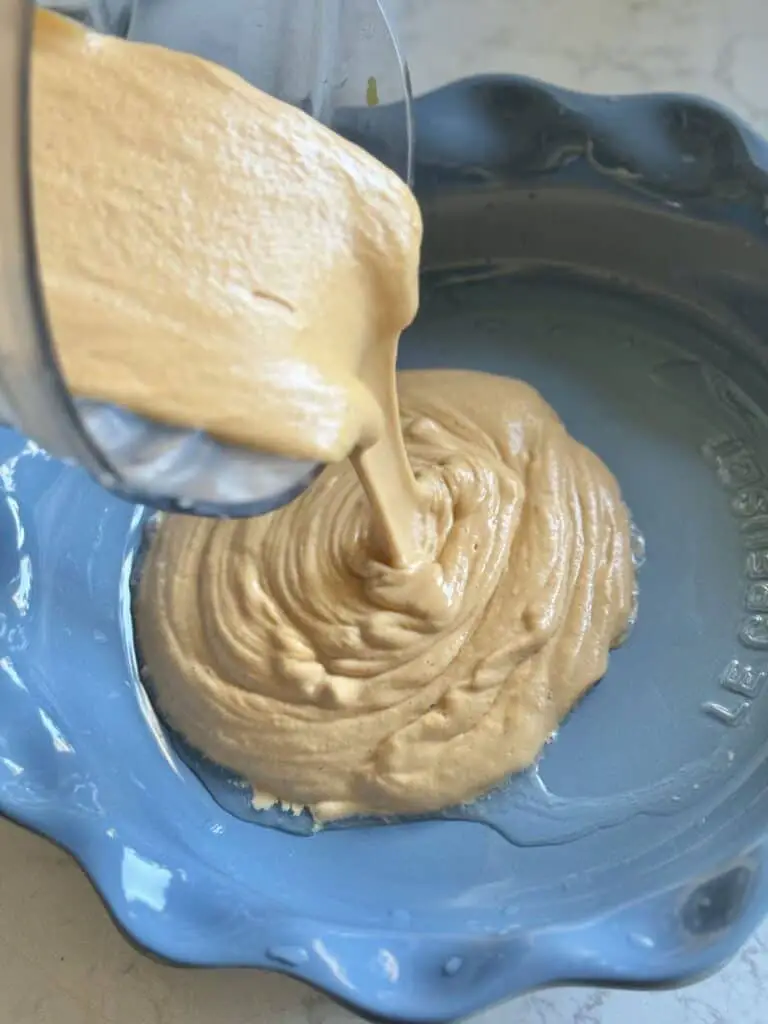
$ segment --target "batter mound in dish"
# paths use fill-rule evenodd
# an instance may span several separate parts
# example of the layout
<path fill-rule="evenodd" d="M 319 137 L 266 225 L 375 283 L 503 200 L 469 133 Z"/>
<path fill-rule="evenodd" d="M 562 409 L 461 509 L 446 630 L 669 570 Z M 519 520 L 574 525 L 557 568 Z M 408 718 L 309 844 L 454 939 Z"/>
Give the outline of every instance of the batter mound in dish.
<path fill-rule="evenodd" d="M 531 762 L 576 699 L 605 672 L 609 648 L 623 637 L 634 606 L 629 521 L 615 481 L 599 459 L 569 437 L 553 411 L 531 388 L 512 380 L 463 371 L 394 374 L 399 336 L 416 315 L 422 223 L 418 206 L 407 186 L 370 156 L 297 111 L 194 56 L 98 35 L 40 10 L 34 20 L 32 149 L 37 230 L 46 301 L 61 366 L 73 393 L 246 448 L 331 465 L 296 503 L 265 518 L 230 522 L 179 517 L 165 519 L 149 548 L 135 606 L 138 641 L 160 706 L 171 723 L 203 752 L 248 779 L 262 804 L 283 800 L 327 821 L 360 813 L 420 813 L 470 799 Z"/>
<path fill-rule="evenodd" d="M 529 387 L 513 380 L 465 371 L 417 371 L 398 375 L 403 433 L 422 499 L 424 561 L 401 570 L 379 561 L 371 538 L 371 508 L 349 460 L 329 468 L 302 498 L 271 516 L 241 522 L 169 517 L 161 526 L 145 562 L 137 607 L 138 634 L 157 698 L 168 719 L 201 751 L 249 780 L 263 805 L 279 800 L 307 807 L 321 822 L 362 813 L 423 813 L 471 799 L 532 762 L 563 716 L 606 669 L 608 653 L 626 631 L 634 603 L 628 515 L 612 475 L 595 455 L 569 437 L 553 410 Z"/>

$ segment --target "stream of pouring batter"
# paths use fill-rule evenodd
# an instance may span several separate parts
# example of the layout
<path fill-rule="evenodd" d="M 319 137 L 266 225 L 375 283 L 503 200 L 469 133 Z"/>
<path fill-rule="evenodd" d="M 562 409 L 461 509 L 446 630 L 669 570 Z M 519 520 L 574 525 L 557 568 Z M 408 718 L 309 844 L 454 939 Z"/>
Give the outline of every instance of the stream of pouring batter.
<path fill-rule="evenodd" d="M 134 608 L 138 640 L 160 709 L 197 749 L 249 780 L 261 804 L 281 800 L 325 820 L 360 814 L 424 813 L 472 798 L 533 761 L 561 719 L 606 668 L 609 648 L 624 636 L 634 602 L 629 519 L 616 482 L 601 460 L 571 438 L 543 398 L 521 382 L 469 371 L 421 371 L 394 376 L 398 338 L 417 313 L 421 215 L 409 188 L 374 158 L 234 75 L 192 56 L 97 35 L 38 10 L 33 53 L 32 148 L 38 246 L 50 321 L 65 377 L 76 396 L 118 405 L 163 423 L 206 432 L 220 441 L 328 466 L 307 493 L 279 512 L 246 521 L 166 517 L 149 546 Z"/>
<path fill-rule="evenodd" d="M 352 455 L 352 462 L 371 507 L 373 555 L 395 568 L 415 567 L 425 558 L 423 531 L 424 497 L 420 492 L 406 452 L 400 421 L 395 369 L 397 349 L 399 338 L 372 347 L 360 374 L 383 411 L 383 426 L 380 438 L 370 447 L 356 450 Z"/>

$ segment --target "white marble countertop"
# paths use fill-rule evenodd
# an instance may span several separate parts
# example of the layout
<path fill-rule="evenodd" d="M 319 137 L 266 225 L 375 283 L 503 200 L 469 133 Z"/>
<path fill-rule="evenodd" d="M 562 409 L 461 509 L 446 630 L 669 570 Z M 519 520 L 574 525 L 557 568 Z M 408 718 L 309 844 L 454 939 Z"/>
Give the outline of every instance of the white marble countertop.
<path fill-rule="evenodd" d="M 761 0 L 529 0 L 399 0 L 393 3 L 418 92 L 460 76 L 485 71 L 518 71 L 568 86 L 600 91 L 677 90 L 702 93 L 725 103 L 761 129 L 768 130 L 768 4 Z M 192 971 L 160 966 L 134 951 L 117 932 L 85 877 L 64 852 L 8 823 L 0 822 L 0 1024 L 293 1024 L 341 1024 L 357 1018 L 290 979 L 248 971 Z M 475 1018 L 481 1024 L 678 1024 L 763 1024 L 768 1003 L 768 925 L 720 975 L 677 992 L 645 993 L 560 989 L 528 996 Z"/>

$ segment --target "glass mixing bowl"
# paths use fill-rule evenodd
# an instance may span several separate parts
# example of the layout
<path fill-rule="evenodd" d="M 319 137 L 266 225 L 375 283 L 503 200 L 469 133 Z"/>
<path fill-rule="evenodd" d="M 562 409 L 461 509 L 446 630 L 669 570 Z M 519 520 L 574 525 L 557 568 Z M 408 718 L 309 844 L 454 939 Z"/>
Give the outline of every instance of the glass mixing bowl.
<path fill-rule="evenodd" d="M 3 184 L 0 203 L 0 420 L 14 424 L 56 455 L 84 465 L 102 485 L 130 499 L 162 508 L 206 514 L 247 515 L 264 513 L 296 496 L 317 474 L 317 465 L 226 447 L 201 432 L 171 429 L 111 407 L 77 401 L 68 391 L 58 367 L 54 340 L 49 334 L 34 245 L 34 210 L 29 178 L 27 104 L 30 39 L 33 10 L 32 0 L 0 0 L 0 168 Z M 58 0 L 44 5 L 99 30 L 196 53 L 234 70 L 260 88 L 296 106 L 341 133 L 352 137 L 365 136 L 378 157 L 410 181 L 412 153 L 411 109 L 407 73 L 383 6 L 376 0 L 262 0 L 247 4 L 234 0 L 96 0 Z M 383 104 L 391 114 L 373 121 L 370 114 Z"/>

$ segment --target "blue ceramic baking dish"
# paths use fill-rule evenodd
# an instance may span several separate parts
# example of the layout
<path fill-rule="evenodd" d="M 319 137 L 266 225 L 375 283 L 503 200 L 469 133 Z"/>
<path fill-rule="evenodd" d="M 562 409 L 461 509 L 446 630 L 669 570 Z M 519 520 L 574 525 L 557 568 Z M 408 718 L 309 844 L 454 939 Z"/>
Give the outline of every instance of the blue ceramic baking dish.
<path fill-rule="evenodd" d="M 768 155 L 762 142 L 726 112 L 686 97 L 584 97 L 520 79 L 483 78 L 460 82 L 417 101 L 416 184 L 426 219 L 422 312 L 401 346 L 403 366 L 464 366 L 522 377 L 539 388 L 575 433 L 614 469 L 647 546 L 637 627 L 600 684 L 575 710 L 534 768 L 484 799 L 428 821 L 361 822 L 304 836 L 299 824 L 255 816 L 240 785 L 184 749 L 158 722 L 138 674 L 131 633 L 130 586 L 144 515 L 10 431 L 0 431 L 0 807 L 7 816 L 71 850 L 128 936 L 158 956 L 189 966 L 240 965 L 284 972 L 318 987 L 367 1016 L 394 1021 L 447 1023 L 533 987 L 565 981 L 644 986 L 683 982 L 718 967 L 738 949 L 768 908 L 765 837 L 768 826 L 768 479 Z M 366 123 L 350 121 L 349 132 L 365 142 Z M 393 116 L 383 107 L 365 118 Z"/>

